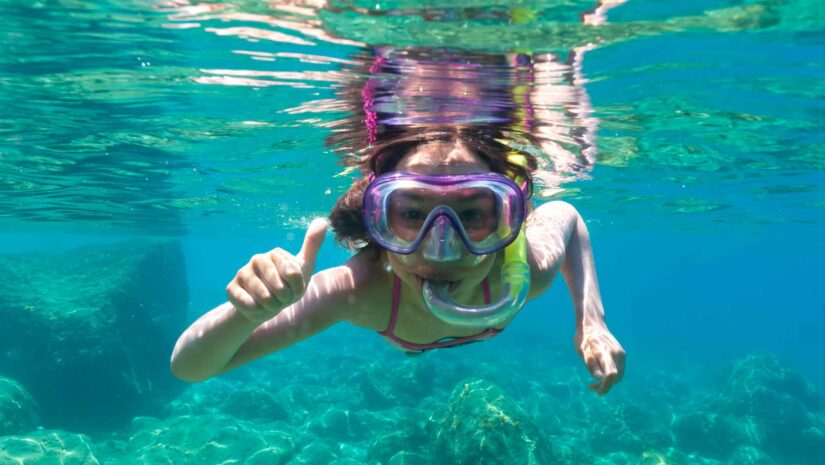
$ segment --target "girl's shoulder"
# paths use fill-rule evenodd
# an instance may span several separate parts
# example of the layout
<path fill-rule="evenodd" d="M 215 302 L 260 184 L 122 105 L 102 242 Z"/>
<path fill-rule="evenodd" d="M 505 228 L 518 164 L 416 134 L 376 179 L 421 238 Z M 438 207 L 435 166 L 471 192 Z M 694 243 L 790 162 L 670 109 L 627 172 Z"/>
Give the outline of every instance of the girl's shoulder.
<path fill-rule="evenodd" d="M 340 282 L 343 288 L 346 288 L 345 305 L 348 309 L 344 313 L 347 321 L 358 326 L 372 327 L 376 318 L 380 319 L 387 310 L 385 304 L 390 301 L 392 282 L 392 274 L 386 270 L 385 261 L 371 251 L 360 251 L 342 265 L 332 270 L 338 275 L 336 281 Z"/>

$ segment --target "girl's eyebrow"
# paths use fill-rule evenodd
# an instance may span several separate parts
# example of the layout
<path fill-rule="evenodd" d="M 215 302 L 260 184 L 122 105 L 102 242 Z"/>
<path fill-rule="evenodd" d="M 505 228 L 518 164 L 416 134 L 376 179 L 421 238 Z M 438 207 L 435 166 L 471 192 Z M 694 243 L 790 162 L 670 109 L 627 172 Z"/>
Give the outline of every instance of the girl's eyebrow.
<path fill-rule="evenodd" d="M 463 195 L 461 191 L 459 191 L 458 196 L 461 200 L 472 201 L 489 198 L 493 195 L 487 191 L 475 191 L 471 194 Z M 430 196 L 425 196 L 415 192 L 401 192 L 393 196 L 402 200 L 419 201 L 428 200 Z"/>
<path fill-rule="evenodd" d="M 424 199 L 424 198 L 425 197 L 420 194 L 413 192 L 401 192 L 396 195 L 402 200 L 420 201 Z M 397 197 L 394 194 L 393 197 Z"/>

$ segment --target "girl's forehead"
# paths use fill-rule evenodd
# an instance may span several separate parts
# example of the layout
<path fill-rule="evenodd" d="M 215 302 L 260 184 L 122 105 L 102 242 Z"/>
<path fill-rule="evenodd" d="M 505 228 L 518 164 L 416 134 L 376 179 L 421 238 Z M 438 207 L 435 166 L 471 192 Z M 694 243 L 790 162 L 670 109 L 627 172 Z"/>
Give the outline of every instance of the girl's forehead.
<path fill-rule="evenodd" d="M 489 167 L 480 156 L 468 150 L 460 144 L 445 143 L 441 142 L 422 145 L 402 158 L 396 166 L 396 170 L 424 174 L 465 174 L 491 171 Z"/>

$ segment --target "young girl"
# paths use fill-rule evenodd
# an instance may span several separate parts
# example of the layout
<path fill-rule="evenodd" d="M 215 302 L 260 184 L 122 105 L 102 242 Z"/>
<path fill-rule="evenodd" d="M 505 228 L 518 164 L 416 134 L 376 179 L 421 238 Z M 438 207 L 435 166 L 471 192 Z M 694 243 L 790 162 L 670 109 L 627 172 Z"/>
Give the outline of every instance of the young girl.
<path fill-rule="evenodd" d="M 172 354 L 172 372 L 182 380 L 202 381 L 300 341 L 342 321 L 377 332 L 391 344 L 412 354 L 492 338 L 510 323 L 524 303 L 545 293 L 560 270 L 571 294 L 576 316 L 575 346 L 596 381 L 590 388 L 602 396 L 623 377 L 625 353 L 606 326 L 590 242 L 585 223 L 573 206 L 557 200 L 533 209 L 529 203 L 535 159 L 527 153 L 516 154 L 500 140 L 470 126 L 454 125 L 409 132 L 408 136 L 377 146 L 361 166 L 364 175 L 341 197 L 329 218 L 339 241 L 360 248 L 344 265 L 314 273 L 315 260 L 328 226 L 327 220 L 317 219 L 310 224 L 301 250 L 295 256 L 280 248 L 253 256 L 226 287 L 229 301 L 202 316 L 181 335 Z"/>

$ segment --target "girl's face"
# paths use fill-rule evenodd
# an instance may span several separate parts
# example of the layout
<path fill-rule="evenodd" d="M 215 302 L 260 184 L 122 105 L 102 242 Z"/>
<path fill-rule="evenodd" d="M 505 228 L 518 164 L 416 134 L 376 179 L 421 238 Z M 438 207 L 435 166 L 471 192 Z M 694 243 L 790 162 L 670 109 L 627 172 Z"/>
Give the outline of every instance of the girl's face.
<path fill-rule="evenodd" d="M 388 261 L 395 274 L 406 284 L 420 290 L 424 280 L 449 281 L 453 283 L 451 288 L 454 294 L 458 295 L 475 289 L 487 275 L 492 267 L 496 254 L 484 255 L 474 255 L 465 249 L 460 260 L 445 262 L 430 261 L 424 258 L 420 248 L 411 254 L 403 255 L 387 251 Z M 396 167 L 396 171 L 404 171 L 418 174 L 437 175 L 483 173 L 491 171 L 489 167 L 480 157 L 468 150 L 461 143 L 441 142 L 432 142 L 421 146 L 402 158 Z"/>

